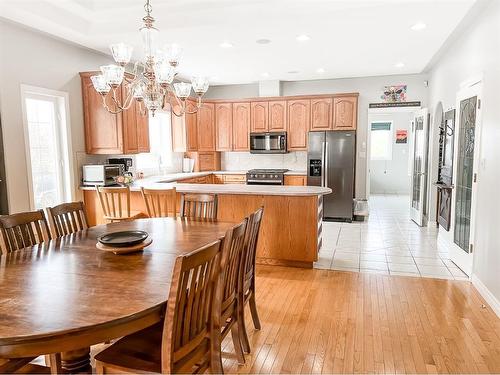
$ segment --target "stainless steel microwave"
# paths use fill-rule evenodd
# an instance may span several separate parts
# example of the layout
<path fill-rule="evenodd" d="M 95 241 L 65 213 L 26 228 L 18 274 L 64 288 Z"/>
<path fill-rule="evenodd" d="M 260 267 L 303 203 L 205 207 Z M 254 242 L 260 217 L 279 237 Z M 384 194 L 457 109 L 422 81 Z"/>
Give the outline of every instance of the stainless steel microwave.
<path fill-rule="evenodd" d="M 277 132 L 275 133 L 250 133 L 250 153 L 270 154 L 287 153 L 287 136 L 286 132 Z"/>
<path fill-rule="evenodd" d="M 123 174 L 123 165 L 113 164 L 108 164 L 104 165 L 85 165 L 82 167 L 83 183 L 84 186 L 111 186 L 117 184 L 115 180 L 116 177 Z"/>

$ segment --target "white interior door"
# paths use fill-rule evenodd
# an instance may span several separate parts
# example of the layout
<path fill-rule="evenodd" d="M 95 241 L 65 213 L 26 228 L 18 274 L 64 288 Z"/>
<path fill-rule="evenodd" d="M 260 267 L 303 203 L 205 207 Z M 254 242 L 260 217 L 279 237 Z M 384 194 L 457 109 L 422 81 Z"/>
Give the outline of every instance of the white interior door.
<path fill-rule="evenodd" d="M 412 162 L 411 171 L 410 213 L 410 219 L 420 226 L 424 226 L 424 218 L 426 213 L 427 175 L 428 141 L 429 118 L 427 109 L 422 109 L 415 113 L 414 120 L 412 126 L 412 149 L 411 158 Z"/>
<path fill-rule="evenodd" d="M 480 122 L 481 116 L 480 103 L 481 85 L 480 83 L 462 90 L 457 95 L 457 120 L 455 128 L 454 172 L 453 179 L 454 188 L 453 192 L 451 218 L 451 231 L 454 238 L 450 248 L 450 259 L 467 274 L 470 276 L 472 272 L 475 226 L 475 216 L 480 148 Z"/>

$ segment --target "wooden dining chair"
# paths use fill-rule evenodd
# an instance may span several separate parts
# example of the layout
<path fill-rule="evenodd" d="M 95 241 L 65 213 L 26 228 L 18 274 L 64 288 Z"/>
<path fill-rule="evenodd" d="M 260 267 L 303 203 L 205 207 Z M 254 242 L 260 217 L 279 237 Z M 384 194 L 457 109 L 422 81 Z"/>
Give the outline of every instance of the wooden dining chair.
<path fill-rule="evenodd" d="M 83 230 L 89 228 L 88 220 L 83 202 L 78 202 L 64 203 L 54 207 L 48 207 L 47 210 L 49 225 L 51 230 L 52 238 L 56 238 Z"/>
<path fill-rule="evenodd" d="M 242 287 L 240 274 L 241 270 L 241 261 L 244 249 L 247 218 L 244 221 L 227 231 L 225 236 L 222 263 L 223 280 L 222 285 L 221 317 L 220 322 L 221 322 L 220 341 L 222 341 L 231 330 L 233 344 L 238 362 L 243 365 L 245 361 L 240 335 L 238 321 L 239 315 L 238 308 L 243 304 L 238 299 Z M 218 357 L 221 362 L 220 366 L 222 367 L 222 358 Z"/>
<path fill-rule="evenodd" d="M 1 237 L 0 244 L 1 252 L 5 254 L 28 247 L 47 242 L 51 240 L 51 235 L 43 210 L 38 210 L 31 212 L 26 212 L 0 216 L 0 229 Z M 30 363 L 37 357 L 2 359 L 0 362 L 0 373 L 12 373 L 16 372 L 23 373 L 59 373 L 61 368 L 61 358 L 59 353 L 47 355 L 50 362 L 50 367 L 45 367 Z"/>
<path fill-rule="evenodd" d="M 168 216 L 176 217 L 177 213 L 177 198 L 176 191 L 175 187 L 170 189 L 147 189 L 142 187 L 141 191 L 147 211 L 148 216 L 152 218 L 157 217 L 170 217 Z"/>
<path fill-rule="evenodd" d="M 0 216 L 0 223 L 1 241 L 0 246 L 2 253 L 9 253 L 9 252 L 33 246 L 50 240 L 51 236 L 47 222 L 43 210 L 38 210 L 38 211 L 18 213 L 4 216 Z"/>
<path fill-rule="evenodd" d="M 96 189 L 103 214 L 103 217 L 106 222 L 114 222 L 127 221 L 146 217 L 146 215 L 142 213 L 131 213 L 130 196 L 130 189 L 128 186 L 120 187 L 107 187 L 97 186 Z"/>
<path fill-rule="evenodd" d="M 217 216 L 217 195 L 211 194 L 181 194 L 181 206 L 180 213 L 183 218 L 195 219 L 216 220 Z"/>
<path fill-rule="evenodd" d="M 242 287 L 240 293 L 240 300 L 243 302 L 238 310 L 239 314 L 238 321 L 237 320 L 240 335 L 242 342 L 243 349 L 246 353 L 250 353 L 250 345 L 245 325 L 244 308 L 248 302 L 255 329 L 260 330 L 261 326 L 257 310 L 255 295 L 255 274 L 256 252 L 264 208 L 262 207 L 249 216 L 247 226 L 245 237 L 245 242 L 241 265 L 242 269 L 240 273 Z"/>
<path fill-rule="evenodd" d="M 222 276 L 221 269 L 222 241 L 218 240 L 195 251 L 178 257 L 175 263 L 164 320 L 150 327 L 121 339 L 95 356 L 96 372 L 102 374 L 113 372 L 138 373 L 202 373 L 208 369 L 213 373 L 221 373 L 219 357 L 220 347 L 219 335 L 214 333 L 220 331 L 221 286 Z"/>

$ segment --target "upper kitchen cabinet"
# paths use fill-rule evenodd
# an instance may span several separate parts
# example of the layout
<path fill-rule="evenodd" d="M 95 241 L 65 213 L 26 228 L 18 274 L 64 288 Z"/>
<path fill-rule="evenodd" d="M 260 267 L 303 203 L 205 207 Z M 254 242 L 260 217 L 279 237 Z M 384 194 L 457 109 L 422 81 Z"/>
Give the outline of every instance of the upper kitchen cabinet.
<path fill-rule="evenodd" d="M 233 151 L 249 151 L 250 116 L 251 108 L 250 103 L 246 102 L 242 102 L 238 103 L 233 103 L 233 130 Z"/>
<path fill-rule="evenodd" d="M 358 96 L 339 96 L 333 98 L 333 130 L 356 130 L 357 124 L 357 118 Z"/>
<path fill-rule="evenodd" d="M 186 151 L 193 152 L 198 150 L 198 132 L 197 117 L 197 113 L 186 113 L 185 115 L 186 141 Z M 187 106 L 188 111 L 193 112 L 197 106 L 193 102 L 187 100 Z"/>
<path fill-rule="evenodd" d="M 198 147 L 198 151 L 215 151 L 215 107 L 214 103 L 203 103 L 198 110 L 197 115 Z"/>
<path fill-rule="evenodd" d="M 287 101 L 288 121 L 288 125 L 287 129 L 288 133 L 288 150 L 292 151 L 307 150 L 307 133 L 310 127 L 311 116 L 311 100 L 307 99 L 302 99 L 300 100 L 291 100 Z"/>
<path fill-rule="evenodd" d="M 134 102 L 130 108 L 118 114 L 113 114 L 109 112 L 103 107 L 101 95 L 94 90 L 90 77 L 96 72 L 80 72 L 82 88 L 85 134 L 86 152 L 89 154 L 132 154 L 142 152 L 149 152 L 149 124 L 147 114 L 141 112 L 139 103 Z M 122 93 L 117 91 L 118 99 L 122 99 Z M 112 100 L 107 98 L 109 105 L 112 106 Z"/>
<path fill-rule="evenodd" d="M 318 98 L 316 99 L 311 99 L 311 122 L 310 131 L 323 131 L 332 130 L 332 118 L 333 98 Z"/>
<path fill-rule="evenodd" d="M 216 141 L 216 151 L 231 151 L 233 147 L 233 134 L 232 130 L 233 126 L 233 122 L 232 103 L 216 103 L 215 106 L 215 119 Z"/>
<path fill-rule="evenodd" d="M 172 144 L 172 152 L 187 152 L 186 116 L 184 115 L 180 117 L 176 116 L 171 110 L 171 122 Z"/>
<path fill-rule="evenodd" d="M 81 78 L 84 116 L 85 137 L 86 151 L 89 154 L 121 154 L 123 149 L 122 118 L 122 114 L 113 115 L 103 107 L 101 95 L 95 91 L 90 78 L 94 73 L 80 73 Z"/>
<path fill-rule="evenodd" d="M 251 115 L 250 117 L 251 121 L 251 132 L 268 132 L 268 111 L 269 107 L 267 101 L 263 102 L 251 102 Z"/>
<path fill-rule="evenodd" d="M 285 100 L 278 101 L 269 101 L 269 132 L 285 132 L 287 127 L 287 104 Z"/>

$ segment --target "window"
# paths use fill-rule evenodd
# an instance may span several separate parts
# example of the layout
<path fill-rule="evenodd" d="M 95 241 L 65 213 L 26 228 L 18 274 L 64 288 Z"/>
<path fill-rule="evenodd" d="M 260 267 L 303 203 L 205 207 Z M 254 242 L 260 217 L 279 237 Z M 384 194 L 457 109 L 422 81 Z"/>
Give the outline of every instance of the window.
<path fill-rule="evenodd" d="M 23 86 L 22 91 L 24 110 L 24 122 L 26 153 L 28 170 L 31 205 L 33 209 L 41 209 L 71 200 L 71 183 L 69 141 L 68 130 L 66 122 L 66 99 L 63 92 L 61 96 L 53 94 L 50 90 L 40 89 Z"/>
<path fill-rule="evenodd" d="M 372 122 L 371 125 L 371 160 L 392 160 L 392 145 L 393 137 L 392 126 L 392 122 Z"/>
<path fill-rule="evenodd" d="M 150 116 L 149 121 L 150 153 L 136 155 L 136 169 L 147 174 L 153 174 L 162 172 L 172 167 L 173 162 L 173 158 L 171 134 L 171 116 L 169 111 L 156 111 L 154 117 Z"/>

